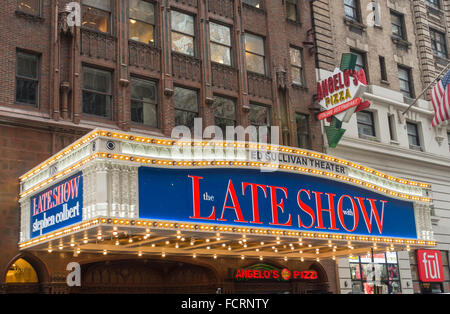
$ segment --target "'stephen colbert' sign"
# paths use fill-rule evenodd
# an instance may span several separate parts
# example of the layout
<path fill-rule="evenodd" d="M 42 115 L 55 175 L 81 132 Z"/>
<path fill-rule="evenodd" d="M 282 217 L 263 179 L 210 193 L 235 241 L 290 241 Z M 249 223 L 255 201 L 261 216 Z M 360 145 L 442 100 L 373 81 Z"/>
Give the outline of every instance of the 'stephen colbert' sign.
<path fill-rule="evenodd" d="M 81 222 L 82 218 L 83 194 L 83 180 L 82 173 L 80 172 L 40 193 L 32 197 L 30 201 L 31 218 L 30 229 L 30 239 L 75 223 Z"/>
<path fill-rule="evenodd" d="M 321 178 L 285 172 L 263 173 L 256 170 L 218 169 L 160 169 L 141 167 L 139 171 L 139 198 L 140 218 L 185 222 L 198 222 L 253 227 L 263 227 L 280 229 L 361 235 L 384 236 L 417 239 L 413 203 L 395 199 L 351 185 Z"/>

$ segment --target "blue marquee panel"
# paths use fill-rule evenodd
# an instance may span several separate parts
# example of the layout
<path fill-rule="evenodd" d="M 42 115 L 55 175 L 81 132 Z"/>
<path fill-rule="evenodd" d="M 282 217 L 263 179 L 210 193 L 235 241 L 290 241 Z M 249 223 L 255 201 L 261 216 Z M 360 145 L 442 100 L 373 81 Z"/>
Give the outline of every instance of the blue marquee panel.
<path fill-rule="evenodd" d="M 269 228 L 302 231 L 417 239 L 413 203 L 396 199 L 368 190 L 348 184 L 307 175 L 281 172 L 261 172 L 257 170 L 231 169 L 167 169 L 139 167 L 139 218 L 196 223 L 207 223 L 262 228 Z"/>

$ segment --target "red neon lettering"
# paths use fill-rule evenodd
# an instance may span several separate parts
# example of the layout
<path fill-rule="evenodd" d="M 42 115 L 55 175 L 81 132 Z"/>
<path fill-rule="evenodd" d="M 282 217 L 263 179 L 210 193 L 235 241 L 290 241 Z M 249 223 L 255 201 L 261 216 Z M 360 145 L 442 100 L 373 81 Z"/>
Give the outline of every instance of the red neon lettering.
<path fill-rule="evenodd" d="M 286 226 L 292 226 L 291 219 L 291 214 L 289 214 L 289 218 L 287 222 L 283 224 L 279 224 L 278 213 L 278 208 L 280 208 L 282 213 L 284 213 L 284 199 L 281 199 L 280 203 L 277 203 L 276 194 L 277 189 L 278 189 L 282 190 L 286 198 L 288 197 L 287 194 L 287 188 L 284 187 L 268 186 L 270 190 L 271 199 L 272 215 L 272 223 L 268 223 L 271 225 Z"/>
<path fill-rule="evenodd" d="M 71 181 L 70 179 L 71 193 L 71 198 L 78 197 L 78 190 L 80 177 L 79 176 L 75 178 L 74 177 Z"/>
<path fill-rule="evenodd" d="M 328 230 L 339 230 L 336 226 L 335 215 L 334 198 L 335 194 L 328 193 L 324 194 L 328 196 L 329 209 L 326 209 L 322 208 L 321 198 L 322 192 L 319 192 L 313 191 L 316 197 L 316 201 L 317 221 L 317 228 L 320 229 L 326 229 L 323 225 L 322 212 L 327 210 L 330 214 L 330 218 L 331 226 Z"/>
<path fill-rule="evenodd" d="M 308 195 L 309 199 L 311 199 L 310 191 L 308 190 L 303 189 L 299 191 L 297 195 L 297 202 L 300 208 L 310 216 L 312 221 L 310 225 L 309 226 L 303 225 L 303 224 L 300 218 L 300 215 L 298 215 L 298 223 L 300 229 L 303 226 L 308 229 L 312 227 L 314 225 L 315 221 L 315 215 L 313 209 L 301 201 L 301 193 L 304 192 Z"/>
<path fill-rule="evenodd" d="M 242 185 L 242 192 L 244 196 L 245 194 L 245 190 L 247 186 L 251 186 L 252 200 L 253 219 L 254 220 L 249 223 L 256 224 L 262 224 L 259 219 L 259 213 L 258 192 L 258 188 L 260 188 L 263 190 L 265 198 L 267 198 L 266 187 L 265 185 L 251 183 L 243 182 Z"/>
<path fill-rule="evenodd" d="M 380 234 L 382 234 L 383 225 L 384 213 L 384 206 L 387 201 L 381 200 L 382 205 L 382 209 L 381 218 L 380 217 L 377 209 L 375 204 L 376 200 L 374 199 L 366 199 L 370 202 L 371 206 L 371 210 L 370 219 L 369 219 L 364 203 L 364 198 L 360 197 L 355 197 L 355 198 L 358 202 L 361 209 L 366 226 L 369 233 L 372 233 L 372 218 L 375 217 L 375 220 Z"/>
<path fill-rule="evenodd" d="M 211 214 L 208 218 L 202 217 L 201 218 L 200 209 L 200 199 L 199 180 L 204 178 L 203 177 L 193 176 L 187 176 L 192 179 L 192 184 L 193 190 L 192 188 L 193 194 L 193 211 L 194 215 L 188 218 L 195 219 L 214 220 L 215 218 L 215 209 L 213 206 L 213 210 Z"/>
<path fill-rule="evenodd" d="M 233 184 L 231 179 L 230 178 L 228 185 L 226 195 L 222 212 L 222 215 L 220 219 L 216 219 L 219 221 L 226 221 L 223 217 L 226 209 L 233 209 L 236 215 L 237 219 L 233 221 L 238 222 L 244 223 L 248 222 L 244 220 L 242 213 Z M 229 206 L 225 205 L 227 204 L 228 195 L 230 195 L 232 200 L 233 206 Z"/>

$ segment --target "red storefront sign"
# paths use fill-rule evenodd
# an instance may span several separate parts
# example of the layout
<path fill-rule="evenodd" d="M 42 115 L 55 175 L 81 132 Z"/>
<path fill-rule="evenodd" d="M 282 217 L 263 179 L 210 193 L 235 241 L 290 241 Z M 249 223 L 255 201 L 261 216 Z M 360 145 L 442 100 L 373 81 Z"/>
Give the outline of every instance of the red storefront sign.
<path fill-rule="evenodd" d="M 417 250 L 417 261 L 418 265 L 419 279 L 423 282 L 443 282 L 444 280 L 443 268 L 442 264 L 441 255 L 440 251 L 436 250 Z"/>

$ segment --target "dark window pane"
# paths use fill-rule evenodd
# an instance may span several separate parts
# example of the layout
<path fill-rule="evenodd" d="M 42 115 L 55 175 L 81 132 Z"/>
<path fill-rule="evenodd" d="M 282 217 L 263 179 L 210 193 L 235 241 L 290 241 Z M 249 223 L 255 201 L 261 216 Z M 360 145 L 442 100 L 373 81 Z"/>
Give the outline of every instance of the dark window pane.
<path fill-rule="evenodd" d="M 233 120 L 217 117 L 215 117 L 215 125 L 219 127 L 222 131 L 223 139 L 226 139 L 226 126 L 232 126 L 234 127 L 236 122 Z"/>
<path fill-rule="evenodd" d="M 145 102 L 157 103 L 156 102 L 156 87 L 155 83 L 148 81 L 140 79 L 136 79 L 134 78 L 132 79 L 131 90 L 131 98 L 135 100 L 141 100 Z"/>
<path fill-rule="evenodd" d="M 38 73 L 38 58 L 37 56 L 19 52 L 18 54 L 17 52 L 17 75 L 19 76 L 28 78 L 33 79 L 37 79 Z"/>
<path fill-rule="evenodd" d="M 243 4 L 244 3 L 257 8 L 262 8 L 262 1 L 264 0 L 243 0 Z"/>
<path fill-rule="evenodd" d="M 232 120 L 235 120 L 235 104 L 233 100 L 225 98 L 219 97 L 215 97 L 214 100 L 214 112 L 216 117 L 219 117 Z"/>
<path fill-rule="evenodd" d="M 107 95 L 98 94 L 91 92 L 87 91 L 83 91 L 83 112 L 89 114 L 96 115 L 104 117 L 110 117 L 111 111 L 110 113 L 111 107 L 111 97 Z"/>
<path fill-rule="evenodd" d="M 375 131 L 373 114 L 374 113 L 365 111 L 361 111 L 357 113 L 357 117 L 358 133 L 361 135 L 365 135 L 369 136 L 374 137 L 376 136 Z"/>
<path fill-rule="evenodd" d="M 300 114 L 296 114 L 297 131 L 298 141 L 298 146 L 301 148 L 310 148 L 309 133 L 309 127 L 308 116 Z"/>
<path fill-rule="evenodd" d="M 269 108 L 264 106 L 254 105 L 252 104 L 250 107 L 250 122 L 252 125 L 259 126 L 268 126 L 270 125 L 269 114 Z"/>
<path fill-rule="evenodd" d="M 17 78 L 16 83 L 16 101 L 20 103 L 28 104 L 33 105 L 37 105 L 38 85 L 38 81 L 29 80 Z"/>
<path fill-rule="evenodd" d="M 178 87 L 175 87 L 174 92 L 174 105 L 176 109 L 184 110 L 193 112 L 198 113 L 198 95 L 197 91 L 192 90 Z"/>
<path fill-rule="evenodd" d="M 194 126 L 194 120 L 197 116 L 198 114 L 194 112 L 185 111 L 181 110 L 175 110 L 175 126 L 185 126 L 192 130 Z"/>
<path fill-rule="evenodd" d="M 111 118 L 111 72 L 85 67 L 83 69 L 83 112 L 86 113 Z"/>
<path fill-rule="evenodd" d="M 157 105 L 155 104 L 131 100 L 131 119 L 133 122 L 145 124 L 145 125 L 156 128 L 158 127 L 157 110 Z"/>
<path fill-rule="evenodd" d="M 286 11 L 287 19 L 293 21 L 297 21 L 297 0 L 286 0 Z"/>
<path fill-rule="evenodd" d="M 111 73 L 106 71 L 90 68 L 85 67 L 83 70 L 83 88 L 104 93 L 111 93 Z"/>
<path fill-rule="evenodd" d="M 20 0 L 18 3 L 18 9 L 23 12 L 34 15 L 40 15 L 40 0 Z"/>

